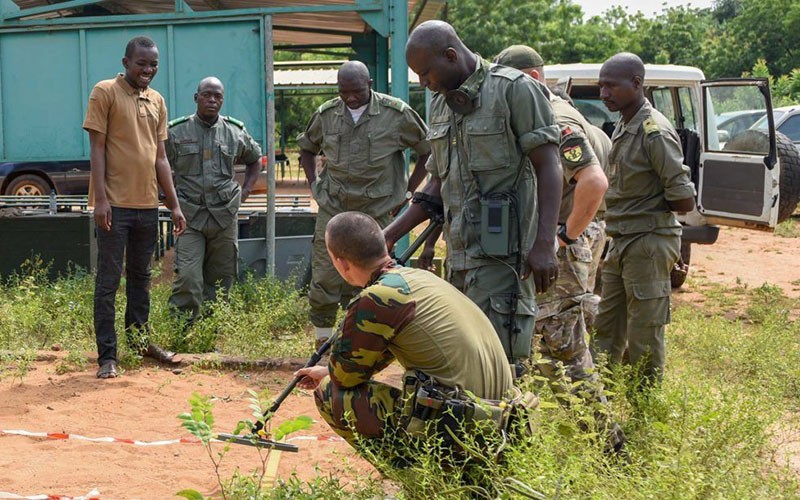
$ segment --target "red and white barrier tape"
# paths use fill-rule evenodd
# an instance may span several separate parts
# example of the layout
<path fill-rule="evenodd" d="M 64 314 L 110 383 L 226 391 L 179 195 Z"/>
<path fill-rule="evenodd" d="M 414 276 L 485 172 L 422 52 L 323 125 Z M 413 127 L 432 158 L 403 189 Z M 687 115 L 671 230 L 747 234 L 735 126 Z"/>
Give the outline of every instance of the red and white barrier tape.
<path fill-rule="evenodd" d="M 54 440 L 77 440 L 93 442 L 100 442 L 132 444 L 138 446 L 160 446 L 178 444 L 195 444 L 200 443 L 200 440 L 192 437 L 186 437 L 177 439 L 150 441 L 144 441 L 125 438 L 105 437 L 90 437 L 74 434 L 50 432 L 34 432 L 23 430 L 0 430 L 0 436 L 7 435 L 13 435 L 30 437 L 43 438 Z M 296 436 L 286 439 L 285 442 L 300 441 L 323 441 L 334 442 L 345 441 L 340 436 L 321 436 L 311 435 L 309 436 Z M 218 440 L 213 440 L 217 442 L 223 442 Z"/>
<path fill-rule="evenodd" d="M 84 496 L 74 497 L 63 495 L 56 495 L 44 494 L 28 496 L 22 496 L 5 492 L 0 492 L 0 499 L 14 499 L 37 500 L 100 500 L 99 492 L 96 488 L 91 491 Z"/>

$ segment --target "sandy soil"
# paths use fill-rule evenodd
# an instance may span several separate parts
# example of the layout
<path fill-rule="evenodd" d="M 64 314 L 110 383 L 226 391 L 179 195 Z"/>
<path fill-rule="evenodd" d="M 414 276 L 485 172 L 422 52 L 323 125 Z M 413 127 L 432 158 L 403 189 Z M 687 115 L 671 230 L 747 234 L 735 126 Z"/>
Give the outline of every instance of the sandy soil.
<path fill-rule="evenodd" d="M 117 442 L 90 442 L 74 436 L 109 437 L 150 442 L 190 437 L 175 416 L 189 409 L 188 399 L 194 391 L 215 397 L 216 430 L 231 431 L 238 420 L 250 418 L 246 390 L 267 387 L 276 395 L 291 378 L 290 371 L 253 372 L 211 371 L 188 367 L 177 373 L 150 363 L 115 380 L 98 381 L 93 364 L 82 371 L 57 375 L 53 358 L 64 353 L 47 353 L 46 360 L 37 361 L 22 380 L 8 376 L 0 380 L 0 431 L 23 430 L 33 432 L 70 434 L 68 439 L 24 436 L 0 432 L 0 498 L 10 498 L 1 492 L 29 496 L 37 494 L 83 496 L 95 489 L 103 499 L 151 499 L 172 498 L 179 489 L 194 488 L 208 495 L 215 491 L 216 481 L 211 463 L 201 444 L 180 442 L 149 446 Z M 691 274 L 732 286 L 743 283 L 755 288 L 766 282 L 781 286 L 791 297 L 800 297 L 800 271 L 794 251 L 798 240 L 745 230 L 723 229 L 717 245 L 693 247 Z M 297 435 L 302 438 L 293 441 L 302 451 L 274 456 L 270 465 L 278 468 L 266 479 L 287 478 L 295 471 L 300 478 L 311 479 L 317 474 L 342 473 L 355 469 L 361 474 L 373 468 L 358 457 L 321 422 L 316 422 L 313 427 Z M 236 466 L 247 473 L 258 464 L 258 455 L 254 448 L 233 445 L 223 464 L 221 474 L 228 478 Z M 299 415 L 317 416 L 311 394 L 300 390 L 284 403 L 275 422 Z M 692 289 L 676 293 L 677 301 L 691 301 Z M 392 366 L 387 378 L 399 381 L 399 368 Z M 791 445 L 783 450 L 793 455 Z"/>

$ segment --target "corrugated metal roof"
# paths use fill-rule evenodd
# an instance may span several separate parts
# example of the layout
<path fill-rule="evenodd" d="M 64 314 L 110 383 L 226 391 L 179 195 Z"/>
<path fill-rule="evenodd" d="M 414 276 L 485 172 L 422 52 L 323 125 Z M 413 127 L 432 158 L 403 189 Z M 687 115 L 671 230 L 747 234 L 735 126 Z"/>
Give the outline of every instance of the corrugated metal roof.
<path fill-rule="evenodd" d="M 330 87 L 335 87 L 337 84 L 337 79 L 338 65 L 337 67 L 327 68 L 301 69 L 279 69 L 277 66 L 274 71 L 274 84 L 276 89 L 297 88 Z M 412 87 L 419 86 L 419 81 L 417 76 L 410 68 L 408 71 L 408 80 Z"/>
<path fill-rule="evenodd" d="M 315 13 L 276 14 L 273 18 L 273 39 L 276 44 L 306 45 L 311 44 L 350 44 L 352 34 L 369 32 L 369 27 L 356 12 Z M 141 14 L 174 12 L 175 0 L 109 0 L 97 4 L 113 14 Z M 186 0 L 190 7 L 196 11 L 224 10 L 290 6 L 299 7 L 297 0 Z M 441 0 L 407 0 L 410 17 L 419 2 L 423 2 L 418 19 L 424 20 L 436 15 L 445 1 Z M 352 5 L 354 0 L 308 0 L 301 3 L 303 6 L 338 5 Z M 51 5 L 53 0 L 14 0 L 15 4 L 22 9 Z M 87 11 L 82 8 L 68 9 L 37 16 L 41 18 L 64 17 L 80 14 Z"/>

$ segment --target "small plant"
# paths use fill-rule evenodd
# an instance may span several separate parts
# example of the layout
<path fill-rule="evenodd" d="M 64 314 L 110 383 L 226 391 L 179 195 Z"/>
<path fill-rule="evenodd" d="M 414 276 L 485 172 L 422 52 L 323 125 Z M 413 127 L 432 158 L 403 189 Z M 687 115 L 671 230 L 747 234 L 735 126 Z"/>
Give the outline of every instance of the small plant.
<path fill-rule="evenodd" d="M 256 447 L 261 466 L 249 475 L 239 474 L 238 467 L 231 480 L 225 481 L 220 474 L 220 465 L 230 449 L 230 443 L 223 443 L 220 451 L 215 452 L 212 445 L 219 435 L 214 432 L 213 404 L 209 397 L 194 393 L 189 400 L 191 412 L 178 415 L 183 427 L 201 441 L 213 465 L 217 480 L 223 499 L 234 498 L 260 498 L 268 458 L 271 452 L 271 448 Z M 271 406 L 271 401 L 264 392 L 260 394 L 248 389 L 250 405 L 255 422 L 248 420 L 239 421 L 232 434 L 238 435 L 244 431 L 253 436 L 257 424 L 261 429 L 256 433 L 260 438 L 280 440 L 292 433 L 306 429 L 312 424 L 313 420 L 307 416 L 301 416 L 282 422 L 272 433 L 271 424 L 272 415 L 264 410 Z M 192 500 L 203 500 L 204 496 L 194 489 L 181 490 L 176 495 Z"/>
<path fill-rule="evenodd" d="M 72 372 L 78 372 L 84 370 L 88 363 L 87 357 L 81 352 L 73 350 L 69 352 L 65 358 L 57 363 L 55 370 L 57 374 L 61 375 Z"/>

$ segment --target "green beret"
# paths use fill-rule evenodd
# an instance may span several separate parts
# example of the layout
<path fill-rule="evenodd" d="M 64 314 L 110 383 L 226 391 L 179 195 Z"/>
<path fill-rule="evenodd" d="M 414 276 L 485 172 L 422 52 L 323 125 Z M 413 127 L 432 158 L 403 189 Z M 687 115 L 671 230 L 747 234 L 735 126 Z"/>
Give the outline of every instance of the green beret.
<path fill-rule="evenodd" d="M 544 67 L 544 62 L 541 56 L 533 49 L 524 45 L 512 45 L 503 50 L 494 60 L 494 63 L 518 69 Z"/>

